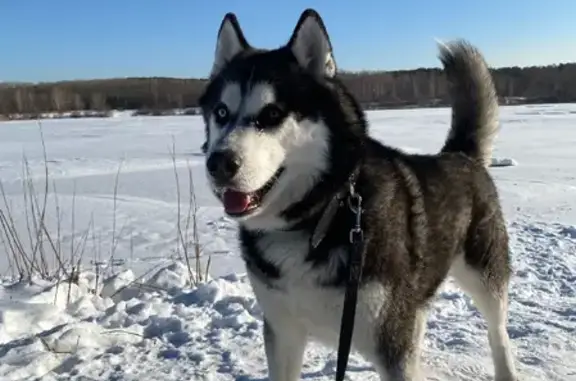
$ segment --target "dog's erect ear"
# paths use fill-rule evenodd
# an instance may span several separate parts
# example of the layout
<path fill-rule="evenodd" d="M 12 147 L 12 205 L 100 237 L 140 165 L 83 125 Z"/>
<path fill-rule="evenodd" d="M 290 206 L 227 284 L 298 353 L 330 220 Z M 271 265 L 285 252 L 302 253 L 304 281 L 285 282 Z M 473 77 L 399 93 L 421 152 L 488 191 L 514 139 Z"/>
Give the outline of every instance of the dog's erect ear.
<path fill-rule="evenodd" d="M 242 31 L 236 16 L 232 13 L 227 13 L 224 18 L 219 29 L 216 46 L 214 63 L 211 72 L 210 77 L 212 77 L 219 73 L 231 59 L 239 53 L 250 47 Z"/>
<path fill-rule="evenodd" d="M 302 14 L 288 43 L 288 46 L 302 67 L 314 74 L 323 76 L 332 77 L 336 74 L 336 64 L 333 56 L 332 47 L 329 37 L 324 24 L 320 16 L 315 10 L 307 9 Z"/>

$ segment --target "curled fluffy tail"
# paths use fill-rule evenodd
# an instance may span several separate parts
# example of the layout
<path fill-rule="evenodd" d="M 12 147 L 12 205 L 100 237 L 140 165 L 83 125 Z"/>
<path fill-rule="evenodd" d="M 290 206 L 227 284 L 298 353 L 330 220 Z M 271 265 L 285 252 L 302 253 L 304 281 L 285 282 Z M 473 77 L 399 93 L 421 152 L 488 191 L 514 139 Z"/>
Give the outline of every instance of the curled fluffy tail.
<path fill-rule="evenodd" d="M 495 87 L 487 65 L 480 51 L 466 41 L 460 40 L 455 42 L 445 43 L 439 43 L 439 58 L 443 65 L 449 85 L 449 93 L 452 104 L 452 126 L 442 152 L 461 152 L 481 162 L 486 166 L 490 166 L 493 141 L 499 128 L 498 105 L 498 100 Z"/>

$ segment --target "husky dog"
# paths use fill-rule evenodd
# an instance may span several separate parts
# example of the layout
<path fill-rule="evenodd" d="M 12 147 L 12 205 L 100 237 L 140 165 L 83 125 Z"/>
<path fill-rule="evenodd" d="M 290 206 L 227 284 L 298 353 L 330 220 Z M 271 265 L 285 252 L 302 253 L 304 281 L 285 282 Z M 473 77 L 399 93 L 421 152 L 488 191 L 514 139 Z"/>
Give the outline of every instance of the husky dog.
<path fill-rule="evenodd" d="M 271 381 L 294 381 L 299 379 L 305 347 L 309 337 L 335 347 L 338 341 L 349 257 L 349 232 L 355 217 L 346 204 L 334 207 L 333 200 L 350 186 L 352 173 L 355 192 L 362 195 L 363 275 L 359 290 L 352 347 L 372 363 L 382 380 L 420 380 L 419 360 L 427 319 L 427 308 L 444 280 L 451 274 L 474 301 L 486 320 L 497 381 L 512 381 L 517 379 L 506 328 L 508 281 L 511 273 L 507 232 L 496 188 L 487 170 L 493 140 L 498 127 L 497 98 L 489 70 L 479 50 L 463 40 L 440 46 L 439 56 L 451 86 L 453 105 L 452 128 L 439 155 L 410 155 L 384 145 L 369 136 L 365 116 L 356 100 L 337 78 L 332 46 L 324 24 L 318 13 L 310 9 L 303 12 L 287 44 L 275 50 L 261 50 L 249 45 L 234 14 L 226 14 L 218 33 L 214 64 L 207 87 L 200 101 L 206 123 L 206 171 L 211 188 L 229 216 L 239 223 L 239 237 L 249 278 L 264 317 L 265 352 Z M 319 228 L 324 234 L 318 245 L 311 244 L 312 237 Z M 320 228 L 320 220 L 329 222 Z"/>

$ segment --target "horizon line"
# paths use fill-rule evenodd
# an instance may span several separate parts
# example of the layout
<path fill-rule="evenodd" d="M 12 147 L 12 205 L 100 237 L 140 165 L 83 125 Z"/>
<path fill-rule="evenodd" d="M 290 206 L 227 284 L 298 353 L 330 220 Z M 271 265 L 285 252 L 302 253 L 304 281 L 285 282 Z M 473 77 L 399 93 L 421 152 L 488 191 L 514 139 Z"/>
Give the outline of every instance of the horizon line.
<path fill-rule="evenodd" d="M 146 76 L 120 76 L 98 77 L 90 77 L 41 81 L 9 80 L 0 80 L 0 85 L 40 85 L 61 83 L 70 82 L 83 82 L 109 80 L 142 79 L 181 79 L 205 81 L 208 80 L 208 77 L 195 77 L 177 76 L 150 75 Z M 356 74 L 367 73 L 408 72 L 422 70 L 442 70 L 442 67 L 438 66 L 428 67 L 421 66 L 407 69 L 358 69 L 354 70 L 340 69 L 336 73 Z M 571 65 L 576 64 L 576 61 L 569 61 L 567 62 L 559 62 L 542 65 L 504 66 L 489 66 L 489 70 L 497 70 L 517 68 L 519 69 L 542 68 L 553 67 L 563 65 Z"/>

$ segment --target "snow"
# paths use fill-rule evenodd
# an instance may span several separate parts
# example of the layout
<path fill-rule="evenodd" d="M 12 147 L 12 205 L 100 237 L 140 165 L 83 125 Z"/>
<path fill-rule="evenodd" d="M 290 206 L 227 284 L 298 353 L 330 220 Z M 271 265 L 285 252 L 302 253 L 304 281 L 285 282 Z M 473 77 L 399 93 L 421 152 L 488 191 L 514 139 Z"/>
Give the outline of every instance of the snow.
<path fill-rule="evenodd" d="M 236 238 L 236 226 L 226 218 L 205 184 L 202 150 L 203 126 L 199 116 L 131 117 L 129 113 L 117 113 L 114 118 L 44 120 L 39 127 L 37 121 L 0 122 L 0 177 L 6 201 L 0 200 L 1 210 L 10 205 L 18 231 L 27 231 L 22 164 L 24 152 L 38 192 L 42 192 L 45 168 L 39 131 L 44 137 L 51 181 L 47 223 L 50 232 L 57 228 L 57 210 L 61 219 L 59 241 L 66 259 L 88 228 L 92 237 L 84 242 L 81 273 L 74 279 L 49 280 L 36 277 L 19 283 L 12 280 L 4 244 L 0 249 L 0 349 L 0 380 L 170 380 L 251 381 L 267 379 L 261 331 L 262 316 L 245 275 Z M 510 292 L 509 330 L 522 380 L 576 380 L 576 175 L 574 146 L 576 142 L 576 104 L 501 107 L 502 130 L 497 138 L 491 170 L 498 186 L 509 225 L 514 272 Z M 428 380 L 488 380 L 493 375 L 484 320 L 451 280 L 446 282 L 430 312 L 424 352 L 424 369 Z M 450 119 L 450 109 L 369 111 L 372 134 L 384 142 L 411 152 L 437 152 L 445 139 Z M 178 235 L 178 195 L 180 199 L 181 227 L 185 227 L 190 193 L 189 172 L 193 179 L 196 198 L 201 269 L 182 261 L 182 242 L 195 241 L 192 235 Z M 334 379 L 336 351 L 311 342 L 306 353 L 302 378 L 323 381 Z M 370 365 L 354 352 L 348 370 L 349 380 L 378 380 Z M 208 278 L 196 286 L 190 279 Z M 195 254 L 194 245 L 187 245 L 192 258 Z M 178 176 L 180 195 L 177 191 L 175 169 Z M 169 153 L 174 143 L 174 160 Z M 210 270 L 204 273 L 210 257 Z"/>
<path fill-rule="evenodd" d="M 493 167 L 498 167 L 515 166 L 519 164 L 513 159 L 511 158 L 502 158 L 492 157 L 490 166 Z"/>

